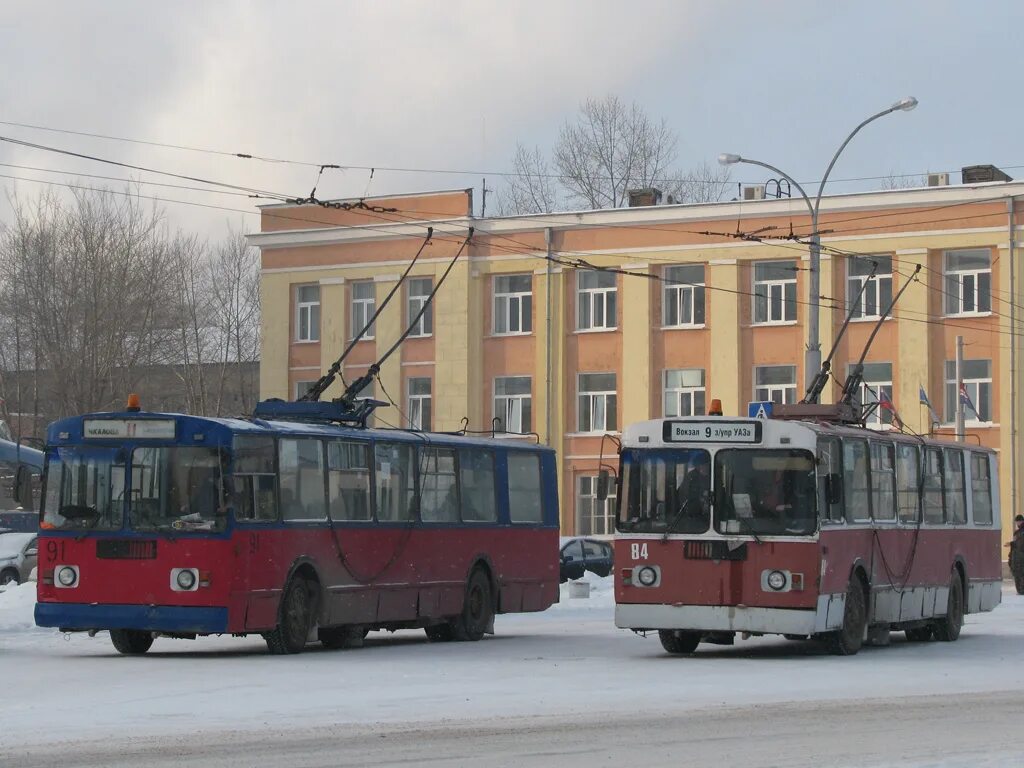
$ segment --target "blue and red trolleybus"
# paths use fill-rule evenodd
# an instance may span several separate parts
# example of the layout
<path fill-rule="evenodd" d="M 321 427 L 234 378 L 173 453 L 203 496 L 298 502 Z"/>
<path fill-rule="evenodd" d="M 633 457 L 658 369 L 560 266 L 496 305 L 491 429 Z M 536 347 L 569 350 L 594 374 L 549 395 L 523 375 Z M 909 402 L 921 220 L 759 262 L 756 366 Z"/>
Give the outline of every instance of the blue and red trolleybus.
<path fill-rule="evenodd" d="M 262 634 L 272 653 L 297 653 L 314 637 L 328 647 L 359 645 L 369 631 L 421 627 L 432 640 L 476 640 L 493 630 L 494 614 L 544 610 L 558 598 L 558 508 L 554 451 L 519 441 L 364 427 L 366 411 L 337 415 L 332 404 L 266 402 L 247 420 L 143 412 L 135 401 L 125 412 L 91 414 L 57 421 L 48 430 L 39 553 L 37 624 L 69 631 L 108 631 L 118 652 L 144 654 L 157 636 L 186 638 L 214 634 Z"/>

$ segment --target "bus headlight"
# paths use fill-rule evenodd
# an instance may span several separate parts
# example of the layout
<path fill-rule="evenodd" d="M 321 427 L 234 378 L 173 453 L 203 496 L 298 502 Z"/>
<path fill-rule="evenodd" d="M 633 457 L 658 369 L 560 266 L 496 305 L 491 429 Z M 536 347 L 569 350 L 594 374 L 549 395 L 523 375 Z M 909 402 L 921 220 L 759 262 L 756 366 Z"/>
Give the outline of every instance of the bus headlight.
<path fill-rule="evenodd" d="M 198 590 L 199 580 L 198 570 L 193 568 L 175 568 L 171 570 L 171 589 L 174 591 L 194 591 Z"/>
<path fill-rule="evenodd" d="M 659 581 L 659 571 L 657 567 L 653 566 L 643 566 L 634 570 L 633 576 L 637 584 L 644 587 L 651 587 L 656 586 Z"/>
<path fill-rule="evenodd" d="M 775 591 L 782 591 L 787 587 L 788 581 L 787 575 L 784 571 L 778 570 L 768 571 L 765 577 L 765 582 L 769 588 Z"/>
<path fill-rule="evenodd" d="M 62 565 L 55 568 L 55 586 L 63 588 L 72 588 L 78 585 L 79 578 L 79 570 L 78 566 L 68 565 Z"/>

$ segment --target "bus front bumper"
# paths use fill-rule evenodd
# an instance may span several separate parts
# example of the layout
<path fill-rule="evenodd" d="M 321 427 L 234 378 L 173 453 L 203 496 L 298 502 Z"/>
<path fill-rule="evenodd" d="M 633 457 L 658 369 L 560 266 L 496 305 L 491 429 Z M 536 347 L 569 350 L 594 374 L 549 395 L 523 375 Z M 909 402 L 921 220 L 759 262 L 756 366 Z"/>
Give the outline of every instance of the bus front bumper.
<path fill-rule="evenodd" d="M 617 604 L 615 611 L 615 625 L 620 628 L 639 630 L 689 630 L 711 632 L 742 632 L 772 634 L 809 635 L 821 630 L 816 629 L 816 611 L 812 609 L 792 609 L 732 606 L 681 606 L 657 604 Z"/>
<path fill-rule="evenodd" d="M 35 623 L 41 627 L 55 627 L 70 631 L 125 629 L 172 633 L 199 634 L 222 634 L 228 631 L 228 608 L 215 606 L 208 607 L 56 603 L 37 603 L 35 607 Z"/>

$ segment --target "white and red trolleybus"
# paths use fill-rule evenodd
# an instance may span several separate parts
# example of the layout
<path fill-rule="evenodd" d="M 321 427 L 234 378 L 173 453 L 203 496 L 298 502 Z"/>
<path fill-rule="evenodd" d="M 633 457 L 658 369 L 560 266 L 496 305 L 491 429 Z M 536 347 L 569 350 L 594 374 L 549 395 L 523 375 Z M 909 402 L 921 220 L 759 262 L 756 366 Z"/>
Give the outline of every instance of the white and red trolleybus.
<path fill-rule="evenodd" d="M 545 610 L 557 599 L 559 581 L 556 464 L 553 450 L 521 442 L 432 433 L 371 429 L 329 423 L 330 403 L 272 403 L 268 411 L 281 419 L 217 419 L 131 410 L 69 418 L 49 426 L 39 547 L 37 625 L 73 631 L 109 630 L 117 651 L 144 654 L 157 636 L 184 637 L 212 634 L 263 634 L 272 653 L 298 653 L 312 636 L 328 647 L 360 644 L 368 631 L 422 627 L 431 640 L 477 640 L 492 630 L 495 613 Z"/>
<path fill-rule="evenodd" d="M 692 653 L 701 641 L 731 643 L 736 635 L 782 634 L 792 638 L 820 638 L 839 654 L 855 654 L 865 641 L 887 642 L 889 630 L 905 631 L 908 640 L 957 640 L 966 613 L 992 610 L 1001 599 L 1000 524 L 996 457 L 981 447 L 826 423 L 710 417 L 647 420 L 625 428 L 622 438 L 615 560 L 616 626 L 637 631 L 658 631 L 663 647 L 670 653 Z"/>

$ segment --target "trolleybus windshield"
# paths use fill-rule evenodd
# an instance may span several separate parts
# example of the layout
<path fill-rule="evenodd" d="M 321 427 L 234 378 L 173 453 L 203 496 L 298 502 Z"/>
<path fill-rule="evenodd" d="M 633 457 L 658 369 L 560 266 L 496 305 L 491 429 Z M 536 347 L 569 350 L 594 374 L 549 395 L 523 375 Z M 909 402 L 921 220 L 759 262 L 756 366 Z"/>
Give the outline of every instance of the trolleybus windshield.
<path fill-rule="evenodd" d="M 223 530 L 226 524 L 226 507 L 223 489 L 221 452 L 217 448 L 197 447 L 159 447 L 147 446 L 133 449 L 131 460 L 131 487 L 129 517 L 132 528 L 138 530 L 213 531 Z"/>
<path fill-rule="evenodd" d="M 710 527 L 710 453 L 702 449 L 671 449 L 667 450 L 625 450 L 622 455 L 622 492 L 620 498 L 619 530 L 641 533 L 657 532 L 702 533 Z"/>
<path fill-rule="evenodd" d="M 119 458 L 118 449 L 111 447 L 72 446 L 56 448 L 49 452 L 42 527 L 52 529 L 98 530 L 117 530 L 123 526 L 123 500 L 125 488 L 125 470 L 123 458 Z"/>
<path fill-rule="evenodd" d="M 814 533 L 817 526 L 816 503 L 815 462 L 813 455 L 808 451 L 791 449 L 724 449 L 715 454 L 714 508 L 717 531 L 722 534 L 807 535 Z"/>

